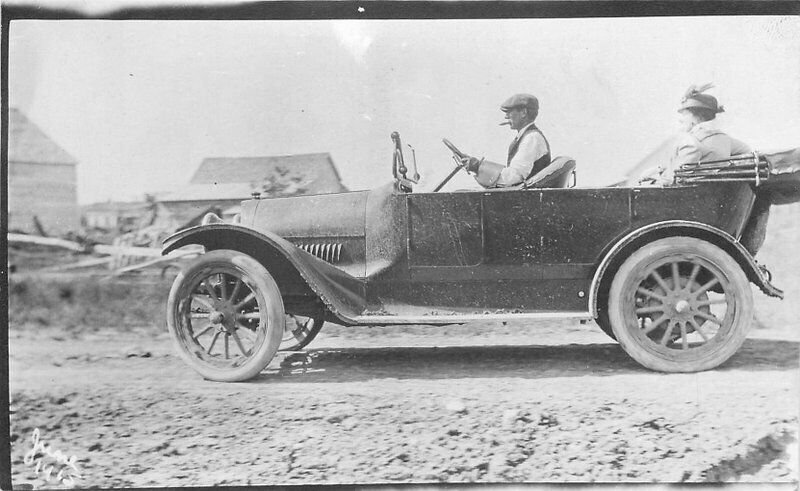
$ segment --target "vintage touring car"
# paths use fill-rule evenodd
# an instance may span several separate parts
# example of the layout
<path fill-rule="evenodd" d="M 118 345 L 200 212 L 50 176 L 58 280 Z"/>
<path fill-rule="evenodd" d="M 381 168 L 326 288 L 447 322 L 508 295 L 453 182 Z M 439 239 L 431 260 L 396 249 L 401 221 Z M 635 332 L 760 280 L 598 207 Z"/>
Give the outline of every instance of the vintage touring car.
<path fill-rule="evenodd" d="M 230 224 L 208 214 L 202 225 L 181 231 L 165 240 L 163 254 L 187 245 L 200 244 L 207 251 L 178 273 L 168 299 L 167 325 L 183 359 L 205 378 L 218 381 L 242 381 L 260 374 L 280 349 L 297 350 L 307 345 L 327 321 L 349 326 L 411 324 L 440 325 L 485 320 L 592 319 L 643 367 L 666 372 L 690 372 L 714 368 L 729 359 L 743 343 L 753 317 L 752 282 L 769 296 L 783 296 L 770 282 L 770 273 L 753 259 L 763 241 L 770 204 L 797 200 L 797 150 L 775 155 L 782 167 L 778 170 L 774 160 L 755 153 L 728 160 L 683 166 L 673 186 L 574 187 L 575 162 L 563 156 L 518 188 L 449 192 L 412 192 L 419 177 L 408 149 L 394 133 L 393 183 L 371 190 L 335 194 L 263 199 L 256 195 L 242 204 L 241 218 Z M 445 140 L 458 162 L 459 150 Z M 437 191 L 458 171 L 457 166 Z M 787 192 L 776 182 L 789 183 Z"/>

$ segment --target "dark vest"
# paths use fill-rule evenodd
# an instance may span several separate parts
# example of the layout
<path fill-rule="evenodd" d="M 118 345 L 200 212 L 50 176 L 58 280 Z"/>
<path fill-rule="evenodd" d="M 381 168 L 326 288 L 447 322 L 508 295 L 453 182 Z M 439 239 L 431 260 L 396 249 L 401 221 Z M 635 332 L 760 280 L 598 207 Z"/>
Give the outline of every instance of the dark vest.
<path fill-rule="evenodd" d="M 507 166 L 509 166 L 518 149 L 520 142 L 524 136 L 531 132 L 536 132 L 540 134 L 544 140 L 547 147 L 547 152 L 541 157 L 535 161 L 531 171 L 528 176 L 525 177 L 526 180 L 545 168 L 551 163 L 551 157 L 549 143 L 541 131 L 534 125 L 530 125 L 519 137 L 514 140 L 509 147 L 507 162 Z"/>

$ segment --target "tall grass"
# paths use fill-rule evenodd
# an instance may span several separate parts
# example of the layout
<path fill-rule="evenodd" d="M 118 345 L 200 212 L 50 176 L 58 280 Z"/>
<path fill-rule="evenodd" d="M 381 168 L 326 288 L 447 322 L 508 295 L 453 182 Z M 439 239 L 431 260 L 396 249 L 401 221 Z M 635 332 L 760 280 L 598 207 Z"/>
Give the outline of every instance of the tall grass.
<path fill-rule="evenodd" d="M 158 280 L 104 279 L 88 277 L 46 277 L 34 276 L 16 277 L 12 276 L 9 282 L 9 328 L 25 330 L 49 327 L 55 327 L 74 332 L 89 332 L 104 328 L 123 329 L 132 328 L 165 329 L 165 310 L 171 279 Z"/>

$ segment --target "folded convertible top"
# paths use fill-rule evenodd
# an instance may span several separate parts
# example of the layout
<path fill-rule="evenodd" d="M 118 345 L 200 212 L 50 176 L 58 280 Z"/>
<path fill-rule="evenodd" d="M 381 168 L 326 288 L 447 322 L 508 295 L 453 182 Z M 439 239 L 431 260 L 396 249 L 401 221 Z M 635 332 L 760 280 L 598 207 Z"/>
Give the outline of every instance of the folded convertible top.
<path fill-rule="evenodd" d="M 703 181 L 749 181 L 755 183 L 759 196 L 768 196 L 772 204 L 782 205 L 800 201 L 800 147 L 778 151 L 762 152 L 755 152 L 733 156 L 727 159 L 694 163 L 682 165 L 675 173 L 677 182 L 684 183 Z"/>

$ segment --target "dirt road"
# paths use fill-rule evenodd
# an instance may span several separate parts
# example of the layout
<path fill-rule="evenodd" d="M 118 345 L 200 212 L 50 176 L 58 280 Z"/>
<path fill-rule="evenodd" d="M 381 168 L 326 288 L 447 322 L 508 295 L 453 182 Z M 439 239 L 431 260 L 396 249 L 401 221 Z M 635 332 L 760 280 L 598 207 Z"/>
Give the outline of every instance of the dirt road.
<path fill-rule="evenodd" d="M 76 456 L 80 487 L 409 482 L 626 481 L 652 482 L 745 481 L 796 482 L 800 339 L 790 331 L 756 330 L 739 353 L 719 370 L 697 374 L 664 375 L 643 370 L 594 326 L 565 323 L 533 326 L 496 324 L 435 328 L 326 328 L 307 353 L 284 356 L 253 382 L 238 384 L 207 383 L 188 369 L 174 353 L 167 335 L 147 330 L 120 335 L 110 330 L 67 338 L 57 330 L 11 333 L 12 458 L 14 482 L 44 486 L 46 476 L 24 461 L 35 427 L 50 450 Z M 59 485 L 52 472 L 48 486 Z"/>

